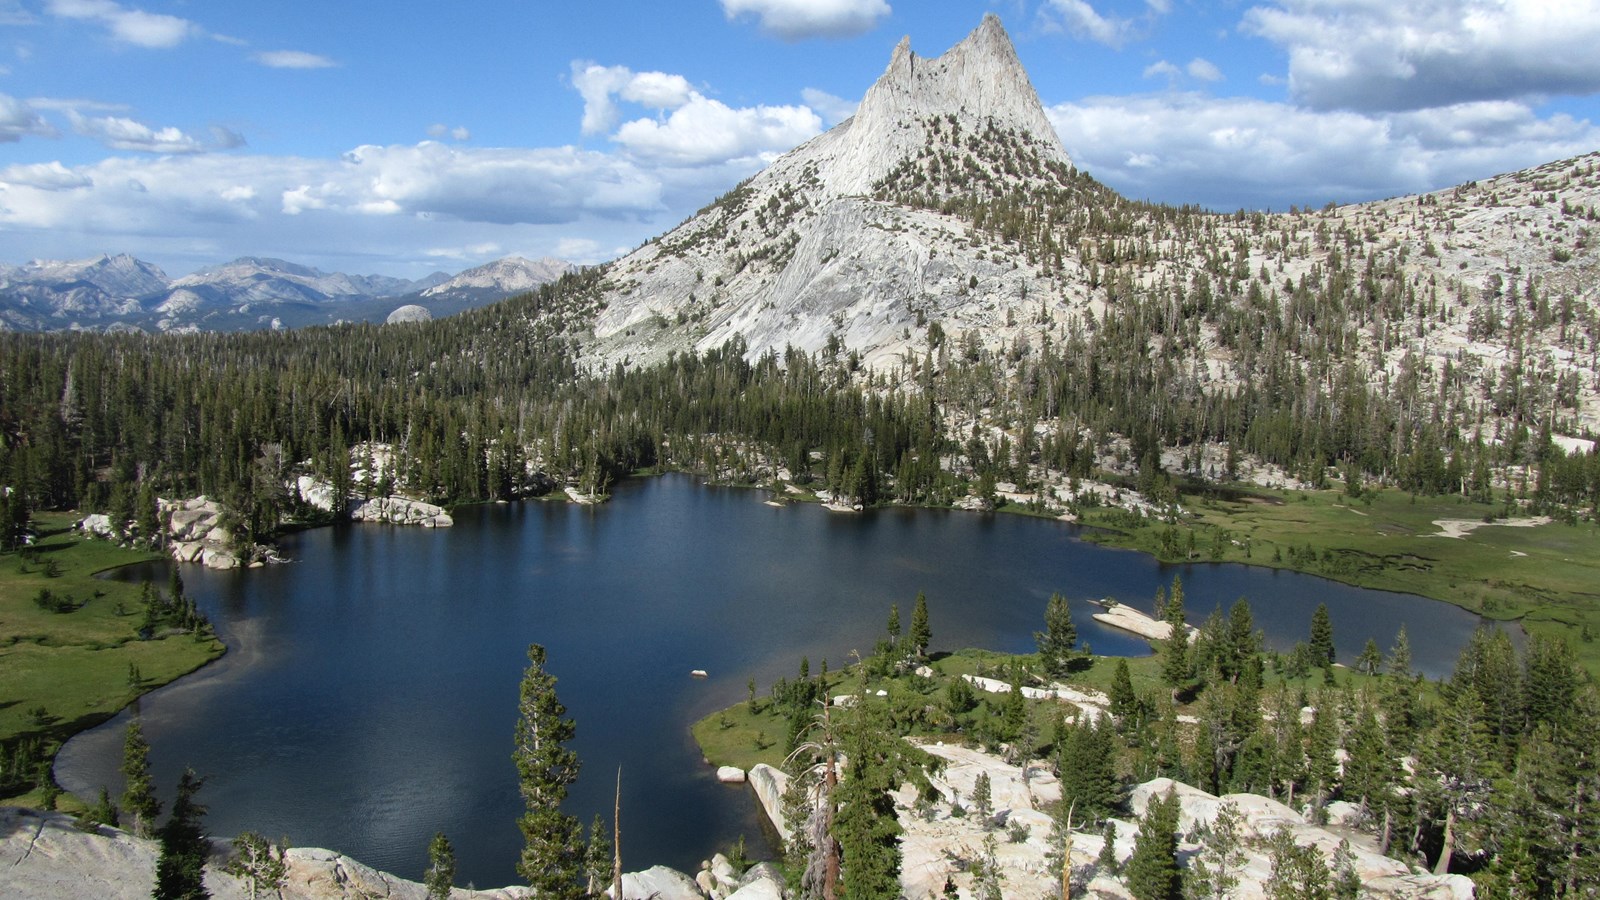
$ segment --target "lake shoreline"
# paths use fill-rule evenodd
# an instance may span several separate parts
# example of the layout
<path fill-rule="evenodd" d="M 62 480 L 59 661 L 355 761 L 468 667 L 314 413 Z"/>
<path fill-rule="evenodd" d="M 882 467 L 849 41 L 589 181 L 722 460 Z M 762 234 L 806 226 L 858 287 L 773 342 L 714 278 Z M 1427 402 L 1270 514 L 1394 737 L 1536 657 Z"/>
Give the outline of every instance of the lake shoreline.
<path fill-rule="evenodd" d="M 949 516 L 932 507 L 882 506 L 854 516 L 837 516 L 792 504 L 788 513 L 765 506 L 762 498 L 682 475 L 666 479 L 629 479 L 612 501 L 622 515 L 602 515 L 567 502 L 470 504 L 451 508 L 461 515 L 454 529 L 358 528 L 346 525 L 302 530 L 284 548 L 296 565 L 193 576 L 230 648 L 226 661 L 170 685 L 146 703 L 182 735 L 195 734 L 186 723 L 254 681 L 252 660 L 267 661 L 273 681 L 300 678 L 308 685 L 338 685 L 340 719 L 372 702 L 344 673 L 368 669 L 359 650 L 346 662 L 349 639 L 340 619 L 359 621 L 361 633 L 405 613 L 402 591 L 418 590 L 424 610 L 437 603 L 443 618 L 405 627 L 399 634 L 468 643 L 472 657 L 495 657 L 491 644 L 522 642 L 512 655 L 520 661 L 529 639 L 551 642 L 561 666 L 563 698 L 579 725 L 580 756 L 602 771 L 644 733 L 663 737 L 647 742 L 663 766 L 677 767 L 702 802 L 728 809 L 717 814 L 735 825 L 684 827 L 698 845 L 686 852 L 662 854 L 639 847 L 639 858 L 685 868 L 730 839 L 720 828 L 736 828 L 753 810 L 696 765 L 700 757 L 689 724 L 742 695 L 747 675 L 764 687 L 805 654 L 813 661 L 845 659 L 852 644 L 878 631 L 891 601 L 906 609 L 918 586 L 935 586 L 934 629 L 953 641 L 1015 653 L 1036 627 L 1045 595 L 1058 588 L 1077 598 L 1117 596 L 1139 607 L 1173 573 L 1146 554 L 1124 554 L 1082 539 L 1082 525 L 1066 529 L 1028 524 L 1028 520 L 1063 522 L 1039 516 Z M 393 856 L 394 842 L 378 846 L 256 815 L 257 795 L 225 784 L 243 765 L 235 755 L 192 759 L 220 775 L 212 782 L 217 833 L 246 829 L 294 835 L 297 843 L 335 847 L 378 868 L 406 874 L 411 861 Z M 1220 588 L 1228 603 L 1242 592 L 1292 612 L 1297 595 L 1326 592 L 1333 583 L 1321 578 L 1292 582 L 1260 567 L 1200 565 L 1192 578 L 1190 620 L 1202 618 L 1220 583 L 1255 586 Z M 665 679 L 665 688 L 626 689 L 605 653 L 617 650 L 616 637 L 597 637 L 594 624 L 619 618 L 663 619 L 656 645 L 637 645 L 627 637 L 629 678 L 660 682 L 659 672 L 712 671 L 711 679 Z M 571 623 L 587 651 L 563 651 L 548 615 L 539 612 L 524 624 L 495 624 L 485 633 L 477 609 L 520 609 L 537 596 L 543 605 L 565 596 L 578 599 Z M 794 591 L 830 604 L 801 621 L 833 623 L 797 643 L 748 633 L 732 642 L 710 622 L 725 621 L 770 631 L 799 599 L 784 599 Z M 490 773 L 503 767 L 502 735 L 491 726 L 507 716 L 505 704 L 492 703 L 483 716 L 491 727 L 486 740 L 450 725 L 444 740 L 486 745 Z M 629 762 L 639 820 L 657 818 L 652 793 L 673 777 Z M 617 552 L 652 573 L 643 587 L 652 601 L 641 606 L 639 590 L 614 591 Z M 862 565 L 891 579 L 849 577 L 848 591 L 807 588 L 819 566 L 846 573 Z M 676 587 L 677 582 L 733 564 L 750 577 L 706 594 L 698 583 Z M 616 701 L 593 699 L 636 695 L 656 709 L 612 726 L 603 719 Z M 1101 655 L 1148 654 L 1146 642 L 1095 632 L 1094 642 Z M 360 774 L 338 785 L 359 792 L 343 804 L 358 809 L 389 796 Z M 332 768 L 306 783 L 276 788 L 341 804 L 334 786 L 315 783 L 339 775 Z M 392 645 L 369 662 L 379 667 L 387 695 Z M 468 571 L 498 573 L 493 584 L 457 581 Z M 308 622 L 291 641 L 272 620 Z M 261 633 L 228 627 L 241 615 L 267 628 Z M 1378 603 L 1382 609 L 1408 611 L 1416 596 Z M 514 683 L 515 673 L 496 671 L 478 684 Z M 416 724 L 411 703 L 404 718 L 404 751 Z M 1464 635 L 1455 606 L 1436 611 Z M 153 744 L 176 740 L 183 747 L 208 738 L 158 736 Z M 1374 624 L 1386 646 L 1394 628 L 1379 617 Z M 1020 564 L 997 573 L 992 563 L 1008 554 Z M 315 708 L 294 728 L 318 731 Z M 86 774 L 77 786 L 95 792 L 101 776 Z M 481 804 L 462 788 L 452 793 L 462 804 Z M 672 590 L 694 598 L 695 607 L 680 607 Z M 1094 584 L 1103 570 L 1123 586 Z M 205 729 L 223 733 L 236 727 L 218 720 Z M 251 688 L 249 704 L 258 711 L 265 702 Z M 570 580 L 552 579 L 581 560 Z M 579 798 L 574 810 L 588 816 L 590 801 Z M 1353 636 L 1340 645 L 1353 653 L 1360 646 Z M 299 597 L 308 584 L 326 595 Z M 220 822 L 229 807 L 242 822 Z M 334 652 L 315 649 L 327 634 Z M 318 675 L 330 662 L 342 674 Z M 227 673 L 245 673 L 238 689 Z M 687 752 L 666 749 L 681 738 Z M 659 543 L 662 535 L 674 535 L 672 547 Z M 638 559 L 649 545 L 662 552 Z M 439 657 L 431 649 L 414 658 Z"/>

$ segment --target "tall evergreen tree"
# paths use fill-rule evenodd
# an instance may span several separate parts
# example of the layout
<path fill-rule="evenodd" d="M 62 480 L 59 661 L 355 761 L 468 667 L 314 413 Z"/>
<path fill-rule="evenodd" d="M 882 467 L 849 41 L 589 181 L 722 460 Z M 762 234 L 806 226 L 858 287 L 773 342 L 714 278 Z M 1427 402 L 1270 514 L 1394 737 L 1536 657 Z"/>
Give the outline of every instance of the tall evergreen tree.
<path fill-rule="evenodd" d="M 865 685 L 860 692 L 864 699 L 846 715 L 841 734 L 841 748 L 849 762 L 848 777 L 839 780 L 836 790 L 837 810 L 832 829 L 840 851 L 842 897 L 852 900 L 871 898 L 891 898 L 899 896 L 901 857 L 899 838 L 901 831 L 891 793 L 908 779 L 920 780 L 922 758 L 910 745 L 898 738 L 888 720 L 885 704 L 865 700 Z"/>
<path fill-rule="evenodd" d="M 1045 614 L 1045 631 L 1033 633 L 1042 663 L 1047 674 L 1052 678 L 1066 678 L 1078 657 L 1076 648 L 1078 637 L 1077 629 L 1072 619 L 1069 601 L 1058 593 L 1052 593 L 1047 603 Z"/>
<path fill-rule="evenodd" d="M 1402 624 L 1397 632 L 1395 643 L 1390 651 L 1388 661 L 1388 671 L 1390 675 L 1402 678 L 1410 678 L 1412 674 L 1411 669 L 1412 664 L 1410 643 L 1405 625 Z"/>
<path fill-rule="evenodd" d="M 207 809 L 194 799 L 205 781 L 192 770 L 186 768 L 180 778 L 169 819 L 159 831 L 160 847 L 156 868 L 155 900 L 204 900 L 210 896 L 204 884 L 204 866 L 209 853 L 209 844 L 202 831 L 200 823 Z"/>
<path fill-rule="evenodd" d="M 1119 657 L 1115 667 L 1111 686 L 1108 693 L 1109 707 L 1111 714 L 1121 720 L 1139 713 L 1141 704 L 1132 684 L 1131 675 L 1126 658 Z"/>
<path fill-rule="evenodd" d="M 545 669 L 546 653 L 543 646 L 531 643 L 528 650 L 529 664 L 520 686 L 519 714 L 513 756 L 526 809 L 518 821 L 525 843 L 517 869 L 541 897 L 558 899 L 583 897 L 584 849 L 579 821 L 560 810 L 569 787 L 577 778 L 580 763 L 576 753 L 565 745 L 575 735 L 575 726 L 555 693 L 556 678 Z"/>
<path fill-rule="evenodd" d="M 1178 900 L 1181 896 L 1181 874 L 1177 860 L 1179 815 L 1180 807 L 1176 796 L 1170 791 L 1161 797 L 1152 796 L 1140 821 L 1133 853 L 1125 865 L 1125 883 L 1130 893 L 1140 900 Z"/>
<path fill-rule="evenodd" d="M 122 808 L 129 818 L 128 826 L 133 833 L 145 837 L 153 836 L 156 817 L 160 814 L 161 806 L 155 795 L 149 761 L 150 745 L 144 737 L 139 720 L 133 717 L 126 730 L 121 771 L 125 781 L 125 789 L 121 799 Z"/>
<path fill-rule="evenodd" d="M 429 843 L 428 851 L 429 865 L 423 877 L 428 900 L 448 900 L 454 884 L 456 869 L 456 859 L 452 844 L 443 832 L 437 832 Z"/>
<path fill-rule="evenodd" d="M 908 638 L 912 646 L 912 652 L 919 659 L 925 656 L 931 639 L 931 629 L 926 598 L 923 592 L 919 591 L 916 598 L 908 634 Z"/>
<path fill-rule="evenodd" d="M 1058 761 L 1063 806 L 1075 806 L 1075 816 L 1082 822 L 1098 822 L 1108 817 L 1122 801 L 1122 784 L 1116 773 L 1117 754 L 1116 737 L 1109 722 L 1102 720 L 1098 722 L 1082 721 L 1068 725 L 1064 731 Z"/>
<path fill-rule="evenodd" d="M 1331 619 L 1326 603 L 1319 603 L 1311 619 L 1309 647 L 1312 658 L 1315 664 L 1326 669 L 1335 662 L 1336 656 Z"/>
<path fill-rule="evenodd" d="M 1175 576 L 1171 595 L 1166 606 L 1164 619 L 1169 629 L 1168 635 L 1160 643 L 1160 652 L 1162 660 L 1162 680 L 1172 689 L 1175 697 L 1183 687 L 1189 684 L 1191 676 L 1190 639 L 1186 623 L 1181 579 Z"/>

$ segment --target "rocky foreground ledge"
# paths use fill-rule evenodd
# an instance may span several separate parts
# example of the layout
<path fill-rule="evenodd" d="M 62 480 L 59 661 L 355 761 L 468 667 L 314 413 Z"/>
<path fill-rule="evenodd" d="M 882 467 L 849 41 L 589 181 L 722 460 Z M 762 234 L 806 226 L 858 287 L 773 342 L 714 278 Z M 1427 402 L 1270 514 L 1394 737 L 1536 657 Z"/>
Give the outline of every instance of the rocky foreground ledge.
<path fill-rule="evenodd" d="M 930 806 L 919 804 L 917 793 L 909 784 L 895 793 L 896 810 L 902 830 L 901 893 L 912 898 L 940 896 L 948 879 L 962 899 L 977 896 L 973 862 L 984 857 L 986 840 L 999 837 L 994 849 L 1006 900 L 1047 900 L 1060 897 L 1059 877 L 1049 860 L 1052 818 L 1045 810 L 1060 800 L 1061 785 L 1041 761 L 1021 767 L 976 749 L 938 742 L 912 741 L 944 762 L 942 770 L 927 776 L 940 797 Z M 1179 859 L 1190 866 L 1200 846 L 1192 839 L 1200 825 L 1212 822 L 1225 802 L 1239 813 L 1246 845 L 1238 883 L 1229 896 L 1238 900 L 1267 900 L 1271 863 L 1261 841 L 1285 829 L 1299 846 L 1314 846 L 1330 860 L 1342 841 L 1349 840 L 1353 866 L 1363 886 L 1362 896 L 1387 900 L 1472 900 L 1473 883 L 1462 875 L 1433 875 L 1379 853 L 1371 837 L 1352 827 L 1361 811 L 1347 802 L 1328 805 L 1328 825 L 1315 824 L 1302 812 L 1260 795 L 1234 794 L 1219 797 L 1163 777 L 1135 787 L 1129 800 L 1133 817 L 1113 819 L 1113 854 L 1124 866 L 1132 856 L 1139 817 L 1151 799 L 1171 791 L 1181 805 Z M 1103 830 L 1091 829 L 1073 834 L 1073 895 L 1112 900 L 1131 900 L 1132 896 L 1119 874 L 1102 871 Z M 782 813 L 788 776 L 762 763 L 749 770 L 748 781 L 779 834 L 788 837 L 793 826 Z M 989 778 L 995 813 L 990 819 L 955 810 L 960 798 L 973 798 L 980 775 Z"/>
<path fill-rule="evenodd" d="M 0 896 L 46 900 L 147 900 L 154 886 L 158 843 L 112 828 L 79 829 L 70 815 L 17 808 L 0 808 Z M 286 855 L 288 874 L 280 893 L 273 895 L 284 900 L 351 900 L 380 897 L 390 900 L 427 900 L 425 886 L 369 867 L 336 852 L 317 848 L 291 848 Z M 624 900 L 708 900 L 781 900 L 783 879 L 770 864 L 761 864 L 740 875 L 719 854 L 696 879 L 663 866 L 623 875 Z M 213 900 L 249 900 L 249 885 L 223 871 L 231 855 L 231 844 L 216 841 L 205 871 L 205 884 Z M 519 900 L 535 896 L 530 888 L 508 887 L 483 891 L 456 888 L 450 895 L 457 900 Z"/>

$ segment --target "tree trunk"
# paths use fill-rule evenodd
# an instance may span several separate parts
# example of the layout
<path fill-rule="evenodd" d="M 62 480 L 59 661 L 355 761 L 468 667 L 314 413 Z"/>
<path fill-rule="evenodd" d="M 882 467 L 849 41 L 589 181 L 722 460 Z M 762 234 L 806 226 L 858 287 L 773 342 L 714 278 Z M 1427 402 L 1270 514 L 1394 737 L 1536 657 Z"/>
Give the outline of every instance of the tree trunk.
<path fill-rule="evenodd" d="M 823 894 L 823 900 L 837 900 L 837 887 L 840 871 L 840 857 L 839 848 L 833 834 L 833 825 L 836 811 L 835 796 L 838 780 L 834 753 L 830 744 L 825 774 L 826 792 L 826 826 L 824 833 L 826 843 Z"/>
<path fill-rule="evenodd" d="M 1454 835 L 1454 823 L 1455 817 L 1453 807 L 1447 813 L 1441 852 L 1433 871 L 1434 875 L 1444 875 L 1449 873 L 1449 868 L 1453 851 Z"/>
<path fill-rule="evenodd" d="M 620 781 L 622 769 L 619 765 L 614 805 L 614 813 L 613 822 L 614 826 L 613 841 L 614 854 L 613 867 L 613 900 L 623 900 L 622 871 L 622 866 L 620 850 Z"/>
<path fill-rule="evenodd" d="M 1071 900 L 1071 879 L 1073 838 L 1074 830 L 1072 824 L 1075 803 L 1075 799 L 1069 807 L 1066 821 L 1061 880 L 1061 895 L 1064 900 Z"/>

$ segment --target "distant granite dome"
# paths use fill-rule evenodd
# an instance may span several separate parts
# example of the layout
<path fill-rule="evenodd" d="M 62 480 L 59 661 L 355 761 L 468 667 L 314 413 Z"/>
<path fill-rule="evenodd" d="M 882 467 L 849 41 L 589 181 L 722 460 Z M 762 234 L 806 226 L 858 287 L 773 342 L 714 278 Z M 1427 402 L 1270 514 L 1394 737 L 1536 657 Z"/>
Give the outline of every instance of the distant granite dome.
<path fill-rule="evenodd" d="M 413 304 L 409 304 L 397 308 L 386 318 L 386 324 L 427 322 L 432 321 L 433 316 L 429 310 L 422 306 Z"/>

